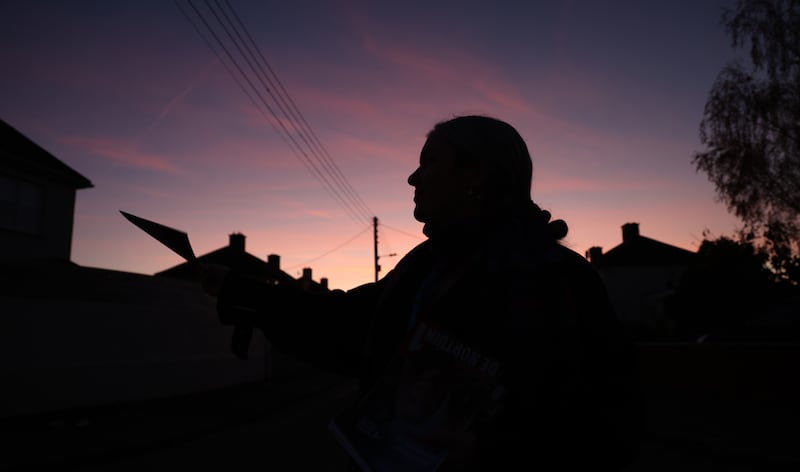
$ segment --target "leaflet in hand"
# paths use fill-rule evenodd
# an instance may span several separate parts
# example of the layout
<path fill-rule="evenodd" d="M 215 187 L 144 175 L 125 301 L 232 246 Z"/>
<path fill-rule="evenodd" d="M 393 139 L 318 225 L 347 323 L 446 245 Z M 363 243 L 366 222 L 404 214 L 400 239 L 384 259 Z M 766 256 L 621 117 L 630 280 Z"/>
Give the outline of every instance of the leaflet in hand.
<path fill-rule="evenodd" d="M 329 426 L 335 437 L 364 471 L 436 471 L 444 461 L 455 454 L 465 456 L 475 452 L 452 449 L 463 448 L 464 444 L 442 442 L 442 438 L 468 437 L 477 418 L 487 419 L 497 414 L 502 408 L 503 389 L 498 362 L 468 344 L 456 339 L 431 323 L 423 322 L 418 324 L 404 350 L 390 368 L 387 376 L 379 380 L 374 388 L 353 406 L 333 418 Z"/>
<path fill-rule="evenodd" d="M 196 258 L 188 238 L 187 233 L 122 211 L 119 212 L 132 223 L 173 251 L 188 261 L 194 261 Z"/>

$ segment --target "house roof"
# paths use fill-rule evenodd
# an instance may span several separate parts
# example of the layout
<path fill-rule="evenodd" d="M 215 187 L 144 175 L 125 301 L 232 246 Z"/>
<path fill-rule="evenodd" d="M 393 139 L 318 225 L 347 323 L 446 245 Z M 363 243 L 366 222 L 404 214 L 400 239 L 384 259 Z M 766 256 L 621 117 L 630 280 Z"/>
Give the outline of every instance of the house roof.
<path fill-rule="evenodd" d="M 94 187 L 91 181 L 79 173 L 38 145 L 0 118 L 0 154 L 3 158 L 0 165 L 9 170 L 26 174 L 33 174 L 47 179 L 65 184 L 77 189 Z"/>
<path fill-rule="evenodd" d="M 154 297 L 162 297 L 166 291 L 195 286 L 184 281 L 160 279 L 147 275 L 107 269 L 81 266 L 73 262 L 54 258 L 14 258 L 2 257 L 0 261 L 0 267 L 4 275 L 0 275 L 0 296 L 45 300 L 84 301 L 129 304 L 142 299 L 142 295 L 145 291 Z"/>
<path fill-rule="evenodd" d="M 616 266 L 650 266 L 685 265 L 695 254 L 690 251 L 640 235 L 627 240 L 603 254 L 600 263 L 603 267 Z"/>
<path fill-rule="evenodd" d="M 664 266 L 687 265 L 695 255 L 693 252 L 640 235 L 639 223 L 627 223 L 622 226 L 622 243 L 603 254 L 601 247 L 592 247 L 587 252 L 587 258 L 595 265 L 599 267 L 643 267 Z"/>
<path fill-rule="evenodd" d="M 326 278 L 320 282 L 316 282 L 311 279 L 311 268 L 304 269 L 302 278 L 296 279 L 280 269 L 280 256 L 271 253 L 266 261 L 250 254 L 245 251 L 245 235 L 238 233 L 229 234 L 229 245 L 196 258 L 200 263 L 222 265 L 238 271 L 248 276 L 276 282 L 280 284 L 300 285 L 305 291 L 328 291 Z M 178 265 L 155 274 L 157 276 L 185 279 L 195 279 L 197 275 L 193 267 L 187 262 Z"/>
<path fill-rule="evenodd" d="M 198 261 L 203 263 L 224 265 L 255 277 L 274 280 L 280 283 L 296 283 L 295 279 L 278 268 L 259 258 L 232 246 L 227 246 L 198 257 Z M 196 277 L 193 268 L 187 263 L 183 263 L 155 274 L 157 276 L 161 276 L 186 279 Z"/>

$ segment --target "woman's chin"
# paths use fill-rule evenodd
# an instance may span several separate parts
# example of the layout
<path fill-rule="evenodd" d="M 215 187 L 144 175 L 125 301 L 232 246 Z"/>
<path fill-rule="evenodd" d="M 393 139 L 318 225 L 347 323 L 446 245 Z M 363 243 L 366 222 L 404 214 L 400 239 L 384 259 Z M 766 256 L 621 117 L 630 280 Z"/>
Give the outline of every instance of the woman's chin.
<path fill-rule="evenodd" d="M 426 223 L 427 222 L 427 218 L 425 216 L 423 211 L 422 211 L 417 207 L 415 207 L 413 214 L 414 218 L 418 221 L 422 223 Z"/>

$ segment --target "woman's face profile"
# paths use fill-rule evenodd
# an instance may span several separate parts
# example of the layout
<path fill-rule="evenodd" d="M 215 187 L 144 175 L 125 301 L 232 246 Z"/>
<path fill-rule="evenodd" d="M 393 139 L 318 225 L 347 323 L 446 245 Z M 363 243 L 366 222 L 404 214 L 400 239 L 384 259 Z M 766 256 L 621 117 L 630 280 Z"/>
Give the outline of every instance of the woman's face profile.
<path fill-rule="evenodd" d="M 463 215 L 468 205 L 472 204 L 469 194 L 478 184 L 477 172 L 456 165 L 457 157 L 453 148 L 446 141 L 431 135 L 421 150 L 419 166 L 408 178 L 408 183 L 414 187 L 414 218 L 423 223 L 436 223 L 444 221 L 456 215 Z"/>

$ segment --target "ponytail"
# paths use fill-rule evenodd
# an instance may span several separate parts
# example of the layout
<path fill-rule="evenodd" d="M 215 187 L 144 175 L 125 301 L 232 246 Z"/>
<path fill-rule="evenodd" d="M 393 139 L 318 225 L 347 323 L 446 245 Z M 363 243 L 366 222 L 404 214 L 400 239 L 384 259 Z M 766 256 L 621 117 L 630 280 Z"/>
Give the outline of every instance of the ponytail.
<path fill-rule="evenodd" d="M 560 219 L 551 221 L 551 212 L 542 209 L 532 201 L 530 203 L 530 214 L 533 221 L 534 225 L 543 229 L 545 234 L 555 241 L 563 239 L 568 234 L 568 225 L 564 220 Z"/>

